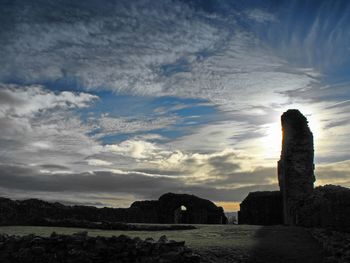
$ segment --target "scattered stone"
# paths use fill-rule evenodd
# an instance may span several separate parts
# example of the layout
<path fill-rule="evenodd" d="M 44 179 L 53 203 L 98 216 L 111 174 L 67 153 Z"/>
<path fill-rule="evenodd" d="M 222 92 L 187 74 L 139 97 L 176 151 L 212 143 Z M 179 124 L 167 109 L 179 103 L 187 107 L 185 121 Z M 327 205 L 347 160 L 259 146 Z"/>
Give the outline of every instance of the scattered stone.
<path fill-rule="evenodd" d="M 163 235 L 159 238 L 158 242 L 161 243 L 167 243 L 168 241 L 167 237 L 164 235 Z"/>
<path fill-rule="evenodd" d="M 324 186 L 316 187 L 313 192 L 298 203 L 298 224 L 302 226 L 309 227 L 326 228 L 343 232 L 350 232 L 350 189 L 344 187 L 332 185 L 326 185 Z"/>
<path fill-rule="evenodd" d="M 168 241 L 167 236 L 162 236 L 157 242 L 150 238 L 144 241 L 139 238 L 133 238 L 123 235 L 118 237 L 114 236 L 109 238 L 105 237 L 89 237 L 87 232 L 81 232 L 71 235 L 59 235 L 54 233 L 49 237 L 38 237 L 33 235 L 29 235 L 21 237 L 17 236 L 0 235 L 0 262 L 5 263 L 34 263 L 48 262 L 55 263 L 57 262 L 68 263 L 72 262 L 77 263 L 93 263 L 101 262 L 105 263 L 124 262 L 146 263 L 151 262 L 178 263 L 176 262 L 192 263 L 196 263 L 200 262 L 200 257 L 184 245 L 184 242 Z"/>
<path fill-rule="evenodd" d="M 350 233 L 339 232 L 337 231 L 332 231 L 328 229 L 314 228 L 310 228 L 309 231 L 314 238 L 322 245 L 325 252 L 326 253 L 324 262 L 331 263 L 346 263 L 350 262 L 350 248 L 349 250 L 350 242 Z"/>

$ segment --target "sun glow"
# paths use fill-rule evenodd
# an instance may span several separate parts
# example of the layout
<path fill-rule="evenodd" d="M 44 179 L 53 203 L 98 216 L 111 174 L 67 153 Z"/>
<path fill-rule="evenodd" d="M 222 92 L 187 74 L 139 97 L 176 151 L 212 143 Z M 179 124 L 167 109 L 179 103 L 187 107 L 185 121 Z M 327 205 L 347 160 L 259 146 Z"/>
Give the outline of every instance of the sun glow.
<path fill-rule="evenodd" d="M 262 137 L 262 145 L 264 149 L 264 156 L 269 159 L 272 158 L 276 159 L 279 157 L 281 148 L 282 134 L 281 126 L 279 122 L 274 122 L 276 123 L 268 124 L 263 127 L 265 135 L 266 136 Z"/>
<path fill-rule="evenodd" d="M 280 120 L 279 119 L 274 122 L 267 124 L 262 127 L 264 135 L 261 139 L 262 147 L 264 150 L 264 157 L 268 159 L 278 159 L 280 154 L 281 149 L 282 137 L 282 132 Z M 320 115 L 315 114 L 315 110 L 303 105 L 289 105 L 288 108 L 281 110 L 281 114 L 289 109 L 299 109 L 302 114 L 307 118 L 309 127 L 313 134 L 315 141 L 321 137 L 322 129 L 320 123 Z"/>

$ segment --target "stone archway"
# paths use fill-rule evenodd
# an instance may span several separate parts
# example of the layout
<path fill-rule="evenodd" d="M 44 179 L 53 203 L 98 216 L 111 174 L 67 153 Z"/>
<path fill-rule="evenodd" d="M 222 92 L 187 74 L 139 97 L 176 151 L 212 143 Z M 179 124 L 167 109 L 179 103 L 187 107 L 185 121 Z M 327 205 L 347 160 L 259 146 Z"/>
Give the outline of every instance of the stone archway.
<path fill-rule="evenodd" d="M 174 223 L 177 224 L 184 224 L 189 223 L 189 213 L 187 207 L 184 205 L 180 205 L 179 207 L 174 210 Z"/>

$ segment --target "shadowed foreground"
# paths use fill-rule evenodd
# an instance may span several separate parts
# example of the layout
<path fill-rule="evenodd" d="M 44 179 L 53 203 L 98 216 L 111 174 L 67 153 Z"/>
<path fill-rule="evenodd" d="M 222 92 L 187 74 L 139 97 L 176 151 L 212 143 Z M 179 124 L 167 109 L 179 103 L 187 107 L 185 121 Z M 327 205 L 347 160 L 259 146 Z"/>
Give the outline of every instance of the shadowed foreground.
<path fill-rule="evenodd" d="M 269 226 L 270 227 L 240 225 L 196 225 L 197 229 L 192 230 L 172 231 L 158 231 L 154 232 L 146 231 L 124 231 L 88 230 L 90 236 L 108 236 L 124 234 L 133 237 L 138 236 L 142 238 L 151 237 L 158 240 L 162 235 L 166 235 L 169 239 L 173 239 L 177 241 L 185 240 L 188 247 L 192 249 L 202 257 L 202 262 L 267 262 L 271 263 L 278 262 L 297 262 L 310 263 L 323 262 L 323 254 L 321 246 L 315 241 L 307 231 L 299 227 Z M 8 227 L 0 227 L 0 233 L 23 235 L 32 233 L 42 236 L 48 236 L 54 231 L 60 234 L 70 234 L 83 230 L 75 228 L 41 227 L 27 227 L 12 226 Z"/>
<path fill-rule="evenodd" d="M 255 238 L 257 242 L 256 246 L 253 248 L 248 262 L 275 262 L 292 263 L 296 262 L 311 263 L 318 263 L 323 262 L 323 251 L 320 245 L 304 228 L 296 227 L 269 226 L 260 228 L 256 233 Z"/>

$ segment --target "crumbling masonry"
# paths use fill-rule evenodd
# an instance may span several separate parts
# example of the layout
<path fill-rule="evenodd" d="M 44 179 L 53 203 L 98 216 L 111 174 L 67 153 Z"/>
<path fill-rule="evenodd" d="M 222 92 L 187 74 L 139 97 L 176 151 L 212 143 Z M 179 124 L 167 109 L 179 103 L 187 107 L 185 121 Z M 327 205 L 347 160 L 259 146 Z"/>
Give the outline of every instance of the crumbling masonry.
<path fill-rule="evenodd" d="M 280 189 L 282 195 L 283 211 L 283 223 L 289 225 L 295 225 L 297 220 L 297 204 L 313 191 L 313 184 L 315 180 L 314 173 L 314 158 L 313 135 L 308 126 L 308 123 L 305 117 L 297 110 L 289 110 L 282 115 L 281 120 L 283 135 L 281 157 L 278 163 L 278 178 Z"/>
<path fill-rule="evenodd" d="M 329 185 L 318 187 L 314 189 L 313 185 L 315 180 L 314 171 L 314 155 L 313 136 L 309 128 L 306 118 L 297 110 L 293 109 L 286 112 L 282 115 L 281 120 L 283 135 L 281 157 L 278 163 L 278 179 L 280 191 L 268 192 L 252 192 L 240 203 L 239 224 L 248 224 L 271 225 L 275 224 L 296 225 L 308 227 L 319 227 L 350 232 L 350 189 L 339 186 Z"/>

